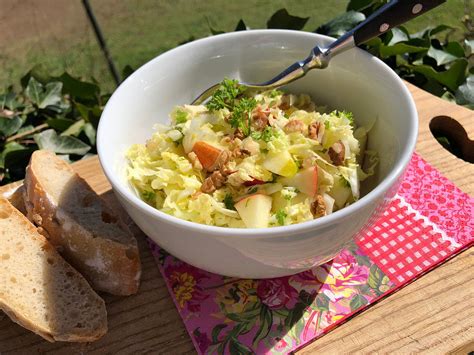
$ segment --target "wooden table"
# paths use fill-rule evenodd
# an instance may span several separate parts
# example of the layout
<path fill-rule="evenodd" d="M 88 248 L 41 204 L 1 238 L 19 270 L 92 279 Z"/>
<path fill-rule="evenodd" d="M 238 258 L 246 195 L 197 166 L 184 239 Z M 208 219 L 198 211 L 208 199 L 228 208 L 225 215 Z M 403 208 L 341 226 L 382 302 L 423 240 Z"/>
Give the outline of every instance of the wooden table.
<path fill-rule="evenodd" d="M 402 353 L 423 352 L 438 353 L 453 352 L 466 353 L 474 349 L 474 250 L 471 248 L 399 291 L 380 302 L 305 348 L 299 353 L 342 353 L 365 352 Z M 88 344 L 48 343 L 38 336 L 22 328 L 0 313 L 0 353 L 54 352 L 67 354 L 82 353 L 135 353 L 139 352 L 183 354 L 196 352 L 168 292 L 152 256 L 145 243 L 144 235 L 137 230 L 143 269 L 142 281 L 139 293 L 129 297 L 119 297 L 104 295 L 107 304 L 109 327 L 109 333 L 98 341 Z M 420 119 L 420 130 L 416 151 L 464 191 L 474 196 L 474 165 L 457 158 L 443 148 L 433 137 L 429 128 L 430 121 L 434 116 L 445 115 L 454 118 L 463 125 L 474 139 L 474 112 L 449 103 L 407 84 L 416 101 Z M 74 168 L 100 193 L 113 204 L 117 204 L 101 171 L 96 157 L 74 164 Z"/>

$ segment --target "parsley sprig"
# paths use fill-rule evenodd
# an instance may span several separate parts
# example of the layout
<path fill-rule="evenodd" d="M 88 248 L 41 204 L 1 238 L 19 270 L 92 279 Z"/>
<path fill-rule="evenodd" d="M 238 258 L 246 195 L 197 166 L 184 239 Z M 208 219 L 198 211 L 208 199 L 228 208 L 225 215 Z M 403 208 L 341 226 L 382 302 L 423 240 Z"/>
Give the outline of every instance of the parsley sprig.
<path fill-rule="evenodd" d="M 246 97 L 242 96 L 246 89 L 238 84 L 238 80 L 224 79 L 217 91 L 215 92 L 206 106 L 211 111 L 217 111 L 226 108 L 232 112 L 229 121 L 230 124 L 233 128 L 242 130 L 242 131 L 245 136 L 249 136 L 251 132 L 251 114 L 257 105 L 257 101 L 253 98 Z"/>
<path fill-rule="evenodd" d="M 225 78 L 218 89 L 213 95 L 209 101 L 205 106 L 211 111 L 217 111 L 221 109 L 226 108 L 232 110 L 235 104 L 235 101 L 239 95 L 241 95 L 246 89 L 239 85 L 237 80 L 229 79 Z"/>

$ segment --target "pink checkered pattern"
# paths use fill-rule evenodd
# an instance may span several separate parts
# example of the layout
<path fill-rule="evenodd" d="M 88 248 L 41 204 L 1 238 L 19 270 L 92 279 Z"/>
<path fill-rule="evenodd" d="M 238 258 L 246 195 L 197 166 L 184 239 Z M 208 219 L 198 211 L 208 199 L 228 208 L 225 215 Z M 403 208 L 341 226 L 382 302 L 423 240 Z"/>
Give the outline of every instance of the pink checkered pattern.
<path fill-rule="evenodd" d="M 358 244 L 364 251 L 382 270 L 391 280 L 399 285 L 403 284 L 420 275 L 449 257 L 453 248 L 453 242 L 449 240 L 427 219 L 413 211 L 407 203 L 401 197 L 397 196 L 390 203 L 380 219 L 367 231 L 360 237 Z"/>

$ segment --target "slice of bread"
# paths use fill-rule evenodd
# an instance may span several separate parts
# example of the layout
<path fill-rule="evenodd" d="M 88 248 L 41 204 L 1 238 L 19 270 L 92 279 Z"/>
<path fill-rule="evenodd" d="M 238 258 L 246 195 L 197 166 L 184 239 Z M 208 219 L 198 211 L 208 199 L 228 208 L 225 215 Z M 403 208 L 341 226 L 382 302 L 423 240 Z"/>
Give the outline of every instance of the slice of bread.
<path fill-rule="evenodd" d="M 84 276 L 95 290 L 103 291 L 117 295 L 129 295 L 137 292 L 139 284 L 141 269 L 137 241 L 128 228 L 82 178 L 78 176 L 68 164 L 52 152 L 39 150 L 33 153 L 29 164 L 26 170 L 26 176 L 24 181 L 25 191 L 25 204 L 29 219 L 34 222 L 53 245 L 57 247 L 62 256 Z"/>
<path fill-rule="evenodd" d="M 104 335 L 107 331 L 107 315 L 104 302 L 92 289 L 85 279 L 61 257 L 53 246 L 40 234 L 27 218 L 12 206 L 6 199 L 0 198 L 0 307 L 13 321 L 38 334 L 49 341 L 67 341 L 88 342 L 96 340 Z"/>

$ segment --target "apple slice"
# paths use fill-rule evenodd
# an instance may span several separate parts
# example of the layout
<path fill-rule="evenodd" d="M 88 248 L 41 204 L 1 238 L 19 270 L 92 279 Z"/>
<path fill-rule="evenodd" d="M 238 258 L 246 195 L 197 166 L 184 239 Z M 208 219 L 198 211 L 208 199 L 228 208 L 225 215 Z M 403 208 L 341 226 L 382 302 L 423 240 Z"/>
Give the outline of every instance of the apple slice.
<path fill-rule="evenodd" d="M 311 167 L 304 169 L 299 172 L 293 177 L 285 179 L 284 182 L 286 185 L 296 187 L 300 191 L 313 198 L 316 194 L 318 186 L 318 171 L 317 166 L 311 166 Z"/>
<path fill-rule="evenodd" d="M 214 146 L 203 141 L 197 141 L 191 150 L 195 153 L 203 167 L 207 170 L 212 170 L 217 160 L 223 151 L 223 150 Z"/>
<path fill-rule="evenodd" d="M 292 158 L 290 153 L 287 151 L 283 151 L 285 152 L 280 152 L 276 153 L 272 152 L 268 153 L 268 154 L 263 163 L 263 166 L 268 170 L 276 174 L 286 177 L 290 177 L 294 176 L 297 172 L 298 168 L 296 164 Z"/>
<path fill-rule="evenodd" d="M 263 194 L 257 193 L 246 197 L 237 202 L 234 206 L 242 219 L 247 228 L 264 228 L 268 226 L 271 208 L 272 206 L 272 197 Z"/>

